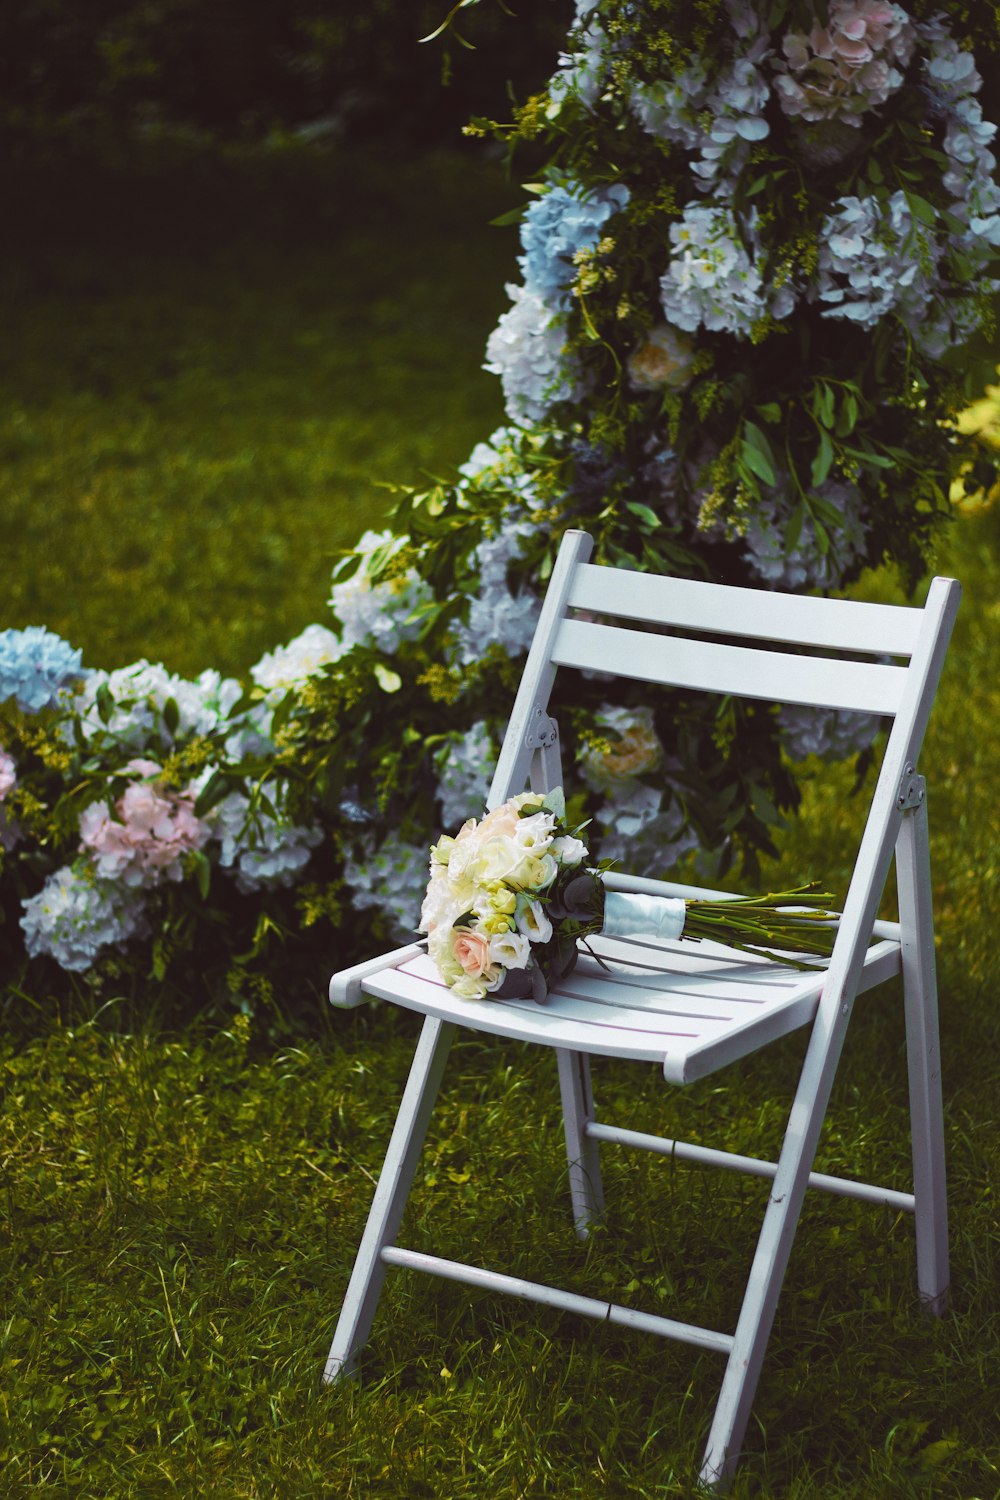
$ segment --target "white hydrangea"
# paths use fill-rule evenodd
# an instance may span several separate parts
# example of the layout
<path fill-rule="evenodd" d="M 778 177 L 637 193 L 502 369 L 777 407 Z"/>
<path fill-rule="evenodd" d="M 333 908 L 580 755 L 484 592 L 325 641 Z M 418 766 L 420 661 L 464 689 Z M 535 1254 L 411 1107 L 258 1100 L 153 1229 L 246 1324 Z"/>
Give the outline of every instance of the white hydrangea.
<path fill-rule="evenodd" d="M 553 312 L 536 294 L 524 287 L 508 283 L 506 290 L 514 304 L 502 317 L 488 339 L 484 369 L 501 377 L 508 417 L 518 425 L 528 425 L 542 420 L 556 401 L 569 399 L 579 392 L 575 385 L 577 373 L 564 354 L 565 335 Z"/>
<path fill-rule="evenodd" d="M 800 761 L 812 755 L 831 760 L 843 760 L 862 752 L 872 743 L 881 723 L 878 716 L 859 712 L 783 704 L 778 712 L 779 730 L 784 747 L 792 761 Z"/>
<path fill-rule="evenodd" d="M 432 599 L 432 591 L 412 567 L 376 581 L 373 575 L 377 568 L 391 559 L 408 544 L 408 538 L 386 530 L 377 533 L 369 530 L 365 532 L 353 551 L 362 561 L 350 578 L 333 583 L 329 603 L 342 626 L 342 643 L 344 652 L 356 646 L 369 646 L 392 655 L 403 641 L 413 639 L 420 631 L 420 621 L 411 617 Z"/>
<path fill-rule="evenodd" d="M 89 672 L 80 691 L 68 702 L 86 740 L 103 731 L 127 748 L 139 749 L 155 744 L 168 749 L 175 738 L 208 734 L 223 723 L 243 692 L 237 679 L 225 678 L 215 669 L 207 669 L 192 681 L 169 673 L 163 665 L 142 660 L 109 673 L 99 669 Z M 98 692 L 106 687 L 114 706 L 106 725 L 98 710 Z M 177 727 L 172 734 L 163 715 L 167 705 L 172 700 L 177 710 Z"/>
<path fill-rule="evenodd" d="M 364 844 L 357 855 L 346 862 L 344 873 L 345 881 L 352 894 L 352 902 L 356 910 L 378 909 L 388 917 L 394 935 L 404 938 L 416 932 L 419 923 L 421 907 L 429 879 L 429 850 L 408 843 L 393 832 L 376 848 L 373 839 Z"/>
<path fill-rule="evenodd" d="M 480 659 L 490 645 L 499 644 L 512 659 L 525 653 L 530 645 L 541 608 L 540 597 L 525 585 L 516 594 L 510 589 L 507 579 L 508 565 L 521 552 L 524 536 L 531 526 L 513 521 L 507 512 L 508 524 L 494 537 L 484 538 L 475 549 L 479 578 L 479 591 L 470 601 L 467 619 L 458 623 L 453 630 L 452 660 L 465 666 Z"/>
<path fill-rule="evenodd" d="M 940 357 L 953 343 L 966 341 L 981 320 L 974 294 L 987 295 L 1000 289 L 1000 282 L 983 273 L 1000 248 L 1000 189 L 995 180 L 996 158 L 990 148 L 998 127 L 985 119 L 977 96 L 983 84 L 971 53 L 959 47 L 940 16 L 916 28 L 928 49 L 922 63 L 931 97 L 946 120 L 943 147 L 949 163 L 941 181 L 951 197 L 946 247 L 964 263 L 963 281 L 969 286 L 969 296 L 934 300 L 930 316 L 908 318 L 907 322 L 916 343 L 932 357 Z"/>
<path fill-rule="evenodd" d="M 568 97 L 576 98 L 588 109 L 593 109 L 605 85 L 612 48 L 599 20 L 593 13 L 597 6 L 597 0 L 577 0 L 575 23 L 569 34 L 569 50 L 559 54 L 557 71 L 548 85 L 549 101 L 547 112 L 549 118 L 557 118 Z"/>
<path fill-rule="evenodd" d="M 904 319 L 918 325 L 926 315 L 935 271 L 940 252 L 932 234 L 914 219 L 904 191 L 896 191 L 884 203 L 872 196 L 862 199 L 852 195 L 840 198 L 823 224 L 820 235 L 820 251 L 815 296 L 826 305 L 822 310 L 825 317 L 848 319 L 867 331 L 893 310 L 899 310 Z"/>
<path fill-rule="evenodd" d="M 325 666 L 338 660 L 345 650 L 342 642 L 334 632 L 319 624 L 310 624 L 302 633 L 287 644 L 265 654 L 250 670 L 251 677 L 258 686 L 276 695 L 281 695 L 318 672 Z"/>
<path fill-rule="evenodd" d="M 439 777 L 437 792 L 444 831 L 456 831 L 468 818 L 481 816 L 497 760 L 497 748 L 484 721 L 479 720 L 463 735 L 451 737 L 434 758 Z"/>
<path fill-rule="evenodd" d="M 65 970 L 82 973 L 91 967 L 103 949 L 121 944 L 145 931 L 142 900 L 136 892 L 111 882 L 98 880 L 86 866 L 61 868 L 49 876 L 40 892 L 24 902 L 20 924 L 24 933 L 26 949 L 30 957 L 50 956 Z"/>
<path fill-rule="evenodd" d="M 760 38 L 742 55 L 731 61 L 711 83 L 704 65 L 698 58 L 668 77 L 636 86 L 629 104 L 645 130 L 695 153 L 690 167 L 700 187 L 707 191 L 715 187 L 724 168 L 730 178 L 743 168 L 752 143 L 764 139 L 770 132 L 764 113 L 770 93 L 768 82 L 759 66 L 766 55 L 766 38 Z"/>
<path fill-rule="evenodd" d="M 753 259 L 742 241 L 732 210 L 725 203 L 691 204 L 687 205 L 680 220 L 671 226 L 670 234 L 675 253 L 660 283 L 661 303 L 668 322 L 692 334 L 702 327 L 749 338 L 757 324 L 768 315 L 779 320 L 789 315 L 795 303 L 791 286 L 769 287 L 755 253 Z"/>
<path fill-rule="evenodd" d="M 597 812 L 591 851 L 594 856 L 614 860 L 628 873 L 656 878 L 663 875 L 686 854 L 697 847 L 697 838 L 688 825 L 683 807 L 671 790 L 635 782 L 613 793 Z"/>
<path fill-rule="evenodd" d="M 322 830 L 317 827 L 300 826 L 259 809 L 251 816 L 251 802 L 243 793 L 235 792 L 230 794 L 209 813 L 207 818 L 213 837 L 220 845 L 218 861 L 221 868 L 235 870 L 236 887 L 244 893 L 291 885 L 307 864 L 313 850 L 322 840 Z"/>
<path fill-rule="evenodd" d="M 829 481 L 817 493 L 836 507 L 840 516 L 840 526 L 828 532 L 829 544 L 826 550 L 821 550 L 815 527 L 810 517 L 806 516 L 794 547 L 787 551 L 785 541 L 790 515 L 787 501 L 777 501 L 770 490 L 750 520 L 743 542 L 746 560 L 755 573 L 772 588 L 789 591 L 836 588 L 865 550 L 867 530 L 863 517 L 863 498 L 853 485 Z"/>
<path fill-rule="evenodd" d="M 0 805 L 17 785 L 17 770 L 14 758 L 0 745 Z M 11 820 L 0 806 L 0 848 L 8 850 L 13 848 L 19 837 L 19 829 L 17 823 Z"/>

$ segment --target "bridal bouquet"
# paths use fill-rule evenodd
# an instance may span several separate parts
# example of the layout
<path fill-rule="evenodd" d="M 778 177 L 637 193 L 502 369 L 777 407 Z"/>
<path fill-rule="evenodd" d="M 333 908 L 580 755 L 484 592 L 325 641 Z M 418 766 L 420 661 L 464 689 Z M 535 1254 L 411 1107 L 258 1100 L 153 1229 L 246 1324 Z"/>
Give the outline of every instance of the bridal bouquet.
<path fill-rule="evenodd" d="M 710 939 L 801 966 L 805 955 L 824 957 L 831 951 L 835 913 L 827 909 L 832 897 L 809 886 L 759 898 L 690 901 L 606 890 L 601 870 L 586 867 L 588 852 L 577 828 L 566 827 L 564 794 L 558 788 L 548 794 L 524 793 L 512 798 L 479 820 L 469 819 L 454 838 L 445 836 L 431 849 L 430 878 L 421 913 L 421 930 L 428 934 L 428 951 L 447 985 L 466 999 L 529 997 L 544 1001 L 550 987 L 574 967 L 580 940 L 596 934 L 629 937 Z"/>

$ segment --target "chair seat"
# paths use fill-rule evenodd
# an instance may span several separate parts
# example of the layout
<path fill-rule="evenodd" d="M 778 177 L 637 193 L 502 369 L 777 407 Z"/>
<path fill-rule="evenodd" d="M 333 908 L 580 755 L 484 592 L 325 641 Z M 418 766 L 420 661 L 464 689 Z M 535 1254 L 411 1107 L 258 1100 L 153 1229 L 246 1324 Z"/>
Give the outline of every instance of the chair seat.
<path fill-rule="evenodd" d="M 590 939 L 573 971 L 552 990 L 544 1004 L 527 999 L 469 1001 L 456 996 L 445 984 L 429 956 L 422 952 L 364 978 L 363 990 L 382 999 L 486 1033 L 577 1051 L 660 1063 L 668 1083 L 689 1083 L 812 1021 L 824 984 L 825 964 L 805 971 L 706 940 L 657 943 L 604 937 Z M 886 938 L 868 947 L 859 989 L 865 991 L 900 972 L 900 943 Z"/>

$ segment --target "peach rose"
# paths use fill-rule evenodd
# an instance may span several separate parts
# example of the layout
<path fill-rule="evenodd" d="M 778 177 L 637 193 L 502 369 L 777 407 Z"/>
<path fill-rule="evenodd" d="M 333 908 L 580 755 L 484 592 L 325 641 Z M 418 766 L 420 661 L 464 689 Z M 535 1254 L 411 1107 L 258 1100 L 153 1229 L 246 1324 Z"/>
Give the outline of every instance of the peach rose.
<path fill-rule="evenodd" d="M 457 929 L 454 934 L 453 954 L 466 974 L 474 978 L 483 977 L 490 966 L 490 946 L 488 938 L 482 934 L 469 929 Z"/>

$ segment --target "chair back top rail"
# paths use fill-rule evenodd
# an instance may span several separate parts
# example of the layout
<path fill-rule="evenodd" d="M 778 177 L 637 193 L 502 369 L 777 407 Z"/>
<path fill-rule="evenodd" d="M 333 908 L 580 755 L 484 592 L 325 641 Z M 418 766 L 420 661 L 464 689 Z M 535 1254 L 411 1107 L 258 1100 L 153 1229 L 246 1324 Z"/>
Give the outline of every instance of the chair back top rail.
<path fill-rule="evenodd" d="M 588 564 L 576 567 L 568 598 L 569 607 L 652 624 L 680 627 L 687 631 L 719 634 L 877 655 L 912 656 L 921 629 L 922 611 L 918 608 L 822 598 L 730 586 Z"/>
<path fill-rule="evenodd" d="M 837 708 L 886 715 L 894 714 L 900 704 L 907 668 L 788 653 L 673 636 L 663 636 L 632 629 L 567 619 L 559 626 L 550 657 L 555 666 L 595 670 L 646 682 L 792 704 Z"/>

